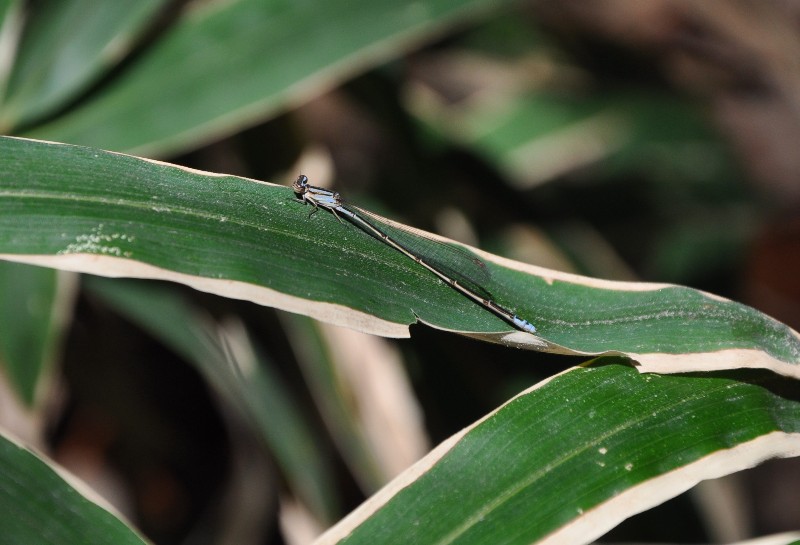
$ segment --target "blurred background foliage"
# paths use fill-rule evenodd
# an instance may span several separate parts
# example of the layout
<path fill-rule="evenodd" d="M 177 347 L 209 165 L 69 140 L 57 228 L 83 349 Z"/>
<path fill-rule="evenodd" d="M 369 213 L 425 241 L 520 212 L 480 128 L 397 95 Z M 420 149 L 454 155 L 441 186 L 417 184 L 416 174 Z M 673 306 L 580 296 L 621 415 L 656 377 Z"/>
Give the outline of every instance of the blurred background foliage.
<path fill-rule="evenodd" d="M 8 0 L 1 2 L 0 68 L 2 132 L 129 152 L 198 168 L 288 184 L 301 172 L 381 214 L 521 261 L 602 278 L 682 283 L 744 302 L 796 328 L 800 322 L 800 98 L 800 2 L 619 0 L 504 1 L 330 2 Z M 59 317 L 49 329 L 24 337 L 0 330 L 4 361 L 23 353 L 43 366 L 41 375 L 7 372 L 4 393 L 3 425 L 31 439 L 102 492 L 158 543 L 298 543 L 338 519 L 427 449 L 535 382 L 581 360 L 496 347 L 414 325 L 410 340 L 390 341 L 368 338 L 246 303 L 226 300 L 174 286 L 84 278 L 78 286 L 71 275 L 41 272 L 53 290 L 36 289 L 36 305 L 14 296 L 30 272 L 4 263 L 2 312 L 10 318 L 51 311 Z M 797 528 L 800 467 L 795 459 L 766 464 L 626 521 L 606 539 L 685 542 L 737 538 Z M 258 370 L 257 386 L 209 370 L 207 361 L 227 361 L 239 349 Z M 733 521 L 716 518 L 712 505 L 736 512 Z M 159 315 L 157 301 L 171 301 Z"/>

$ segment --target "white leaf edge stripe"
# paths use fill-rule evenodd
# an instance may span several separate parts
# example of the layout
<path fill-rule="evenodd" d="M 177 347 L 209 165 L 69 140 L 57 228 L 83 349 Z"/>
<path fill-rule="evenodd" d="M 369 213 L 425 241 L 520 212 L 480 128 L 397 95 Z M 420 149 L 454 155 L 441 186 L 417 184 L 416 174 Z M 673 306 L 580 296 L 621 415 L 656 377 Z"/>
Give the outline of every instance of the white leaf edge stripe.
<path fill-rule="evenodd" d="M 800 539 L 800 532 L 783 532 L 785 533 L 776 534 L 737 542 L 730 545 L 789 545 L 796 544 Z"/>
<path fill-rule="evenodd" d="M 537 545 L 556 545 L 566 543 L 590 543 L 630 517 L 658 505 L 688 490 L 700 482 L 721 477 L 753 467 L 769 459 L 800 456 L 800 434 L 775 431 L 729 449 L 719 450 L 684 466 L 655 477 L 628 489 L 613 498 L 586 512 L 581 516 L 537 542 Z"/>
<path fill-rule="evenodd" d="M 775 431 L 728 449 L 718 450 L 693 462 L 645 481 L 624 491 L 618 495 L 583 513 L 568 523 L 535 543 L 539 545 L 550 545 L 590 543 L 630 517 L 660 504 L 690 489 L 701 481 L 717 478 L 753 467 L 766 460 L 800 456 L 800 434 Z M 346 537 L 387 503 L 398 493 L 412 484 L 429 470 L 467 434 L 516 399 L 542 387 L 559 376 L 573 371 L 574 367 L 548 378 L 525 390 L 476 422 L 445 440 L 426 455 L 377 492 L 339 522 L 314 541 L 312 545 L 333 545 Z"/>
<path fill-rule="evenodd" d="M 386 337 L 401 338 L 410 336 L 408 326 L 384 320 L 348 307 L 336 304 L 314 301 L 290 295 L 268 288 L 244 282 L 224 279 L 216 279 L 172 271 L 137 261 L 105 255 L 89 254 L 34 255 L 16 254 L 0 254 L 0 259 L 113 278 L 134 278 L 164 280 L 175 282 L 191 287 L 200 291 L 240 300 L 250 301 L 258 304 L 309 316 L 319 320 Z"/>
<path fill-rule="evenodd" d="M 757 349 L 724 349 L 713 352 L 679 354 L 659 353 L 642 354 L 630 353 L 623 354 L 637 362 L 636 368 L 643 373 L 658 373 L 665 374 L 701 371 L 703 372 L 745 368 L 766 369 L 787 377 L 800 380 L 800 365 L 786 362 Z"/>

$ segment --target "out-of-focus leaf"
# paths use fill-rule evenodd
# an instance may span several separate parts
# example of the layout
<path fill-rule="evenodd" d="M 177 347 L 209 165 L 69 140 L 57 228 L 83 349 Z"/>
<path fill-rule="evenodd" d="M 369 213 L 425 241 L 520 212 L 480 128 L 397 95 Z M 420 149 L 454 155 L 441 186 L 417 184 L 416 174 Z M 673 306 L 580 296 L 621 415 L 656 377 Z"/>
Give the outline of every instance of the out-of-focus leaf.
<path fill-rule="evenodd" d="M 66 304 L 66 299 L 57 297 L 59 290 L 69 289 L 63 282 L 59 283 L 59 273 L 51 269 L 7 262 L 0 262 L 0 361 L 20 400 L 29 408 L 33 408 L 37 392 L 54 357 L 54 349 L 60 337 L 63 311 L 59 306 Z"/>
<path fill-rule="evenodd" d="M 449 137 L 468 147 L 502 170 L 520 187 L 532 187 L 590 166 L 594 167 L 594 176 L 617 176 L 648 172 L 656 179 L 672 182 L 676 180 L 705 184 L 731 174 L 726 157 L 726 150 L 696 109 L 689 104 L 670 97 L 661 97 L 630 92 L 600 98 L 563 95 L 537 91 L 495 96 L 451 107 L 437 103 L 432 107 L 423 101 L 411 101 L 410 106 L 420 118 Z"/>
<path fill-rule="evenodd" d="M 409 46 L 455 22 L 511 2 L 504 0 L 423 0 L 409 4 L 400 0 L 334 0 L 323 2 L 264 0 L 232 0 L 221 2 L 197 2 L 190 5 L 183 18 L 166 35 L 114 81 L 85 104 L 49 124 L 27 132 L 28 136 L 154 156 L 172 153 L 253 124 L 370 65 L 390 59 Z"/>
<path fill-rule="evenodd" d="M 146 545 L 146 541 L 129 526 L 105 507 L 102 502 L 88 493 L 86 485 L 64 477 L 55 464 L 18 445 L 5 436 L 0 435 L 0 525 L 3 543 L 34 545 L 84 545 L 90 543 L 96 545 Z"/>
<path fill-rule="evenodd" d="M 282 315 L 282 322 L 299 364 L 320 413 L 342 457 L 364 493 L 371 494 L 400 472 L 423 456 L 429 449 L 427 437 L 422 429 L 419 405 L 412 393 L 399 356 L 385 340 L 346 329 L 328 326 L 300 316 Z"/>
<path fill-rule="evenodd" d="M 65 105 L 125 55 L 138 35 L 154 13 L 164 5 L 166 0 L 116 0 L 112 2 L 98 2 L 94 0 L 47 0 L 33 4 L 26 19 L 26 25 L 0 109 L 0 126 L 8 131 L 20 125 L 26 124 Z"/>
<path fill-rule="evenodd" d="M 88 278 L 86 283 L 92 293 L 100 296 L 115 309 L 195 365 L 227 403 L 239 413 L 273 454 L 293 491 L 307 504 L 320 519 L 330 522 L 338 515 L 337 498 L 331 478 L 333 473 L 322 449 L 318 447 L 313 430 L 303 416 L 300 406 L 291 396 L 283 381 L 260 351 L 252 345 L 243 330 L 228 331 L 215 325 L 179 296 L 163 287 L 136 282 Z"/>
<path fill-rule="evenodd" d="M 0 97 L 2 96 L 11 70 L 13 66 L 14 57 L 19 36 L 21 32 L 22 22 L 22 12 L 23 0 L 0 0 Z"/>

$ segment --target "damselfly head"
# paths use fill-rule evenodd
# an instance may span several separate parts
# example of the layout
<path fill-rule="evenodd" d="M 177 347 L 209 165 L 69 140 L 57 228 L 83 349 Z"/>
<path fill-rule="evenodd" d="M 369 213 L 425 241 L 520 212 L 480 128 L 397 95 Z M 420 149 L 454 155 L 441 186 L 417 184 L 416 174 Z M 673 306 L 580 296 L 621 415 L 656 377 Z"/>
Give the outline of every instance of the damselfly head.
<path fill-rule="evenodd" d="M 296 194 L 301 194 L 305 193 L 308 187 L 308 181 L 309 181 L 308 177 L 304 175 L 300 175 L 297 179 L 292 185 L 292 188 Z"/>

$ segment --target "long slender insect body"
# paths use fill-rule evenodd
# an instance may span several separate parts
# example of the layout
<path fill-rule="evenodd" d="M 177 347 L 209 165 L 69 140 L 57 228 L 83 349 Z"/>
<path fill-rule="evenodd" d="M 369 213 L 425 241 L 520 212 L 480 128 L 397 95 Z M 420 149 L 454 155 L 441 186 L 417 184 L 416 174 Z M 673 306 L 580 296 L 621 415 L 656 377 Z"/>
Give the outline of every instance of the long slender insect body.
<path fill-rule="evenodd" d="M 329 211 L 341 221 L 341 216 L 369 234 L 423 266 L 453 288 L 494 313 L 522 331 L 534 333 L 537 329 L 530 323 L 493 301 L 487 291 L 476 281 L 472 281 L 448 267 L 438 263 L 431 257 L 421 255 L 406 244 L 387 233 L 386 229 L 369 220 L 367 212 L 345 203 L 338 192 L 310 185 L 306 176 L 302 175 L 293 183 L 292 188 L 300 202 L 311 204 L 314 208 L 311 214 L 315 213 L 320 207 Z M 465 281 L 460 283 L 456 276 L 460 277 Z"/>

